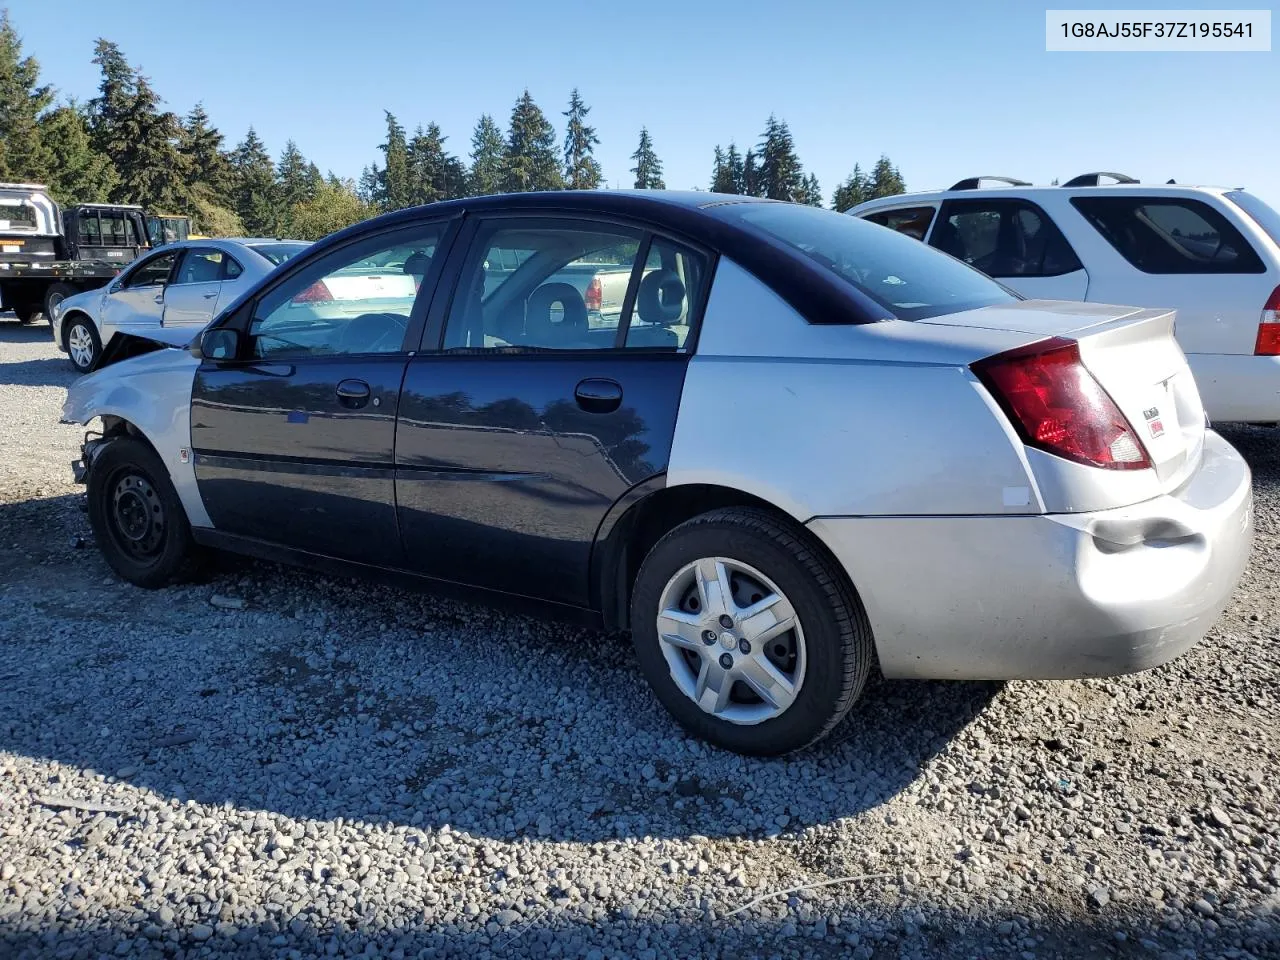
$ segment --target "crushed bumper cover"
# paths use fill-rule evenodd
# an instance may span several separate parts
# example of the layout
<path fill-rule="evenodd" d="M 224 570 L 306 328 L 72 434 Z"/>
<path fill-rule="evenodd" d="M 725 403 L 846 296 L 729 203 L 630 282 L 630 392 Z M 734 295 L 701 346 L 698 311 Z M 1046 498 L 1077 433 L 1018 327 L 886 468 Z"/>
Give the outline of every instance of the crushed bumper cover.
<path fill-rule="evenodd" d="M 890 677 L 978 679 L 1054 679 L 1117 675 L 1147 669 L 1173 659 L 1201 640 L 1225 607 L 1247 563 L 1252 541 L 1251 474 L 1241 456 L 1216 433 L 1208 432 L 1199 469 L 1177 492 L 1129 507 L 1085 514 L 961 517 L 817 518 L 808 524 L 845 567 L 862 598 L 874 632 L 881 668 Z"/>

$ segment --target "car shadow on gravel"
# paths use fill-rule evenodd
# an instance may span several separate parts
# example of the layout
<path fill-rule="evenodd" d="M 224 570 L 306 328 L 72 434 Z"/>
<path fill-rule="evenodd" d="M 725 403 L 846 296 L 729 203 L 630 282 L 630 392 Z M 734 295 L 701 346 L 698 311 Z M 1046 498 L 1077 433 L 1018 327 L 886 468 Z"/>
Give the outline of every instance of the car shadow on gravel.
<path fill-rule="evenodd" d="M 157 591 L 135 590 L 112 577 L 95 549 L 74 549 L 87 527 L 71 496 L 0 506 L 0 580 L 15 580 L 0 597 L 25 611 L 9 630 L 0 611 L 0 749 L 106 775 L 101 792 L 150 790 L 162 797 L 278 813 L 287 817 L 461 830 L 483 838 L 592 842 L 623 837 L 754 837 L 790 834 L 873 811 L 915 783 L 926 765 L 951 745 L 1002 689 L 998 683 L 872 681 L 846 721 L 825 740 L 796 756 L 774 760 L 744 758 L 708 747 L 680 731 L 643 686 L 627 639 L 501 613 L 497 610 L 252 561 L 230 560 L 203 582 Z M 1252 462 L 1257 484 L 1280 483 L 1280 432 L 1242 427 L 1227 434 Z M 819 851 L 802 867 L 827 870 Z M 237 609 L 211 607 L 212 598 L 229 598 Z"/>
<path fill-rule="evenodd" d="M 77 375 L 63 355 L 55 357 L 0 363 L 0 385 L 47 386 L 67 387 L 75 380 Z M 13 344 L 48 343 L 51 337 L 48 325 L 41 321 L 28 325 L 22 325 L 13 320 L 7 321 L 0 316 L 0 344 Z"/>
<path fill-rule="evenodd" d="M 199 582 L 157 591 L 135 589 L 112 577 L 90 539 L 78 497 L 0 505 L 0 603 L 15 613 L 0 613 L 0 749 L 106 775 L 107 789 L 149 789 L 165 797 L 271 811 L 292 817 L 452 828 L 484 837 L 590 841 L 629 836 L 763 836 L 836 821 L 882 805 L 914 781 L 924 765 L 980 713 L 999 689 L 998 683 L 871 682 L 851 714 L 828 738 L 796 756 L 773 760 L 747 758 L 710 748 L 677 728 L 642 683 L 629 640 L 414 593 L 233 558 Z M 211 596 L 232 596 L 245 608 L 227 611 L 210 606 Z"/>
<path fill-rule="evenodd" d="M 213 912 L 181 926 L 160 924 L 148 916 L 114 928 L 61 918 L 37 931 L 19 930 L 12 917 L 0 919 L 0 943 L 8 960 L 39 960 L 52 956 L 121 956 L 149 960 L 185 951 L 202 956 L 403 957 L 581 957 L 594 948 L 606 957 L 740 957 L 775 956 L 869 960 L 966 956 L 995 960 L 1034 957 L 1040 960 L 1094 960 L 1175 956 L 1256 958 L 1276 955 L 1280 947 L 1280 926 L 1273 915 L 1246 919 L 1233 936 L 1184 929 L 1178 934 L 1160 929 L 1161 919 L 1146 909 L 1110 909 L 1107 916 L 1043 917 L 1012 913 L 980 919 L 911 908 L 868 911 L 830 910 L 814 915 L 799 900 L 778 897 L 731 920 L 624 919 L 616 905 L 606 908 L 608 920 L 583 917 L 581 905 L 516 911 L 518 918 L 478 919 L 467 927 L 410 925 L 389 929 L 326 921 L 311 913 L 292 915 L 278 904 L 266 905 L 275 915 L 261 923 L 242 927 L 224 922 Z M 738 905 L 734 900 L 714 904 L 721 916 Z"/>

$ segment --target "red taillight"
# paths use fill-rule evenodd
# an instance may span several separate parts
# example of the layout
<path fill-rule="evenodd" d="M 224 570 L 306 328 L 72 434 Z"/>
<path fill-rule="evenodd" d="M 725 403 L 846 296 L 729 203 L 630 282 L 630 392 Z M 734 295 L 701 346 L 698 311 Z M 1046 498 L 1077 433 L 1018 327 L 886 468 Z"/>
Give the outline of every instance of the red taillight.
<path fill-rule="evenodd" d="M 586 289 L 584 296 L 585 305 L 588 310 L 599 312 L 602 308 L 602 285 L 598 275 L 593 277 Z"/>
<path fill-rule="evenodd" d="M 296 304 L 305 303 L 328 302 L 334 299 L 327 287 L 322 281 L 317 281 L 302 291 L 293 298 L 292 303 Z"/>
<path fill-rule="evenodd" d="M 1255 343 L 1255 355 L 1262 356 L 1280 356 L 1280 287 L 1277 287 L 1271 294 L 1264 306 L 1260 320 Z"/>
<path fill-rule="evenodd" d="M 1077 343 L 1056 337 L 988 358 L 971 365 L 974 373 L 998 401 L 1026 444 L 1075 462 L 1105 468 L 1126 470 L 1152 467 L 1151 459 L 1128 420 L 1083 364 Z"/>

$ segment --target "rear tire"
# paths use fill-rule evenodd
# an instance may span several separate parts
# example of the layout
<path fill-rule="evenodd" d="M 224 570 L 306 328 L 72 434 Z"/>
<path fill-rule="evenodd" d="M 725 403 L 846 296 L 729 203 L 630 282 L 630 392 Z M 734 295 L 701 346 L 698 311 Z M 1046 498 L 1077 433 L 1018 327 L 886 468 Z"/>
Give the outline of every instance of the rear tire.
<path fill-rule="evenodd" d="M 144 588 L 159 588 L 188 573 L 195 559 L 195 546 L 185 512 L 163 462 L 149 446 L 134 437 L 119 437 L 108 442 L 93 460 L 88 481 L 88 515 L 96 541 L 108 565 L 122 578 Z"/>
<path fill-rule="evenodd" d="M 865 686 L 874 658 L 873 635 L 860 601 L 836 565 L 816 549 L 802 532 L 764 510 L 732 508 L 713 511 L 681 524 L 662 538 L 647 555 L 636 581 L 631 608 L 632 635 L 642 672 L 667 710 L 691 733 L 723 748 L 750 755 L 773 756 L 799 750 L 826 735 L 848 712 Z M 717 607 L 718 585 L 729 584 L 728 603 Z M 740 615 L 753 607 L 756 614 Z"/>
<path fill-rule="evenodd" d="M 46 319 L 50 324 L 54 323 L 54 312 L 57 306 L 64 300 L 78 293 L 77 289 L 70 284 L 58 283 L 52 285 L 46 292 L 43 302 L 43 313 Z"/>
<path fill-rule="evenodd" d="M 101 358 L 102 346 L 95 324 L 84 313 L 73 313 L 63 321 L 63 343 L 66 347 L 69 359 L 74 369 L 81 374 L 91 372 Z"/>

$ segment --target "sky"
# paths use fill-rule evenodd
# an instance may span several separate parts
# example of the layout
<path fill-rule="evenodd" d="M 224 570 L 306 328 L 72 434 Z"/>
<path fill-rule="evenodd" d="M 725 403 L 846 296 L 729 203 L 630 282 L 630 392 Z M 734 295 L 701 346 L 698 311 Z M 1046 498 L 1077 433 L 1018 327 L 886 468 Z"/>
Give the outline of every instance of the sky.
<path fill-rule="evenodd" d="M 649 127 L 670 188 L 708 187 L 715 145 L 754 146 L 771 113 L 789 122 L 804 169 L 817 175 L 826 198 L 857 162 L 867 169 L 884 153 L 900 168 L 909 189 L 943 188 L 968 175 L 1008 175 L 1042 184 L 1096 170 L 1120 171 L 1140 179 L 1244 187 L 1280 209 L 1280 127 L 1277 123 L 1277 53 L 1046 53 L 1044 5 L 1024 2 L 865 3 L 852 0 L 646 0 L 641 4 L 489 0 L 441 3 L 436 0 L 260 0 L 92 2 L 88 0 L 7 0 L 13 24 L 49 82 L 65 97 L 88 100 L 100 80 L 91 59 L 96 38 L 110 38 L 149 78 L 170 109 L 183 115 L 199 100 L 232 145 L 253 125 L 276 157 L 290 137 L 322 169 L 353 178 L 379 157 L 388 109 L 408 128 L 439 122 L 452 151 L 465 156 L 479 114 L 490 113 L 505 130 L 514 100 L 527 88 L 555 125 L 560 142 L 569 92 L 578 86 L 601 141 L 597 151 L 609 186 L 631 186 L 630 167 L 641 127 Z M 1205 9 L 1243 6 L 1196 0 Z"/>

